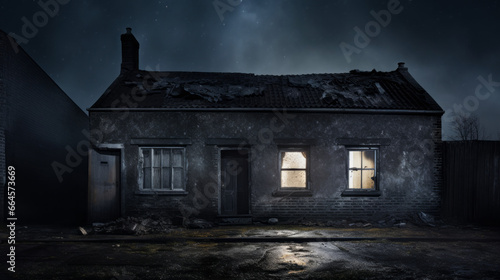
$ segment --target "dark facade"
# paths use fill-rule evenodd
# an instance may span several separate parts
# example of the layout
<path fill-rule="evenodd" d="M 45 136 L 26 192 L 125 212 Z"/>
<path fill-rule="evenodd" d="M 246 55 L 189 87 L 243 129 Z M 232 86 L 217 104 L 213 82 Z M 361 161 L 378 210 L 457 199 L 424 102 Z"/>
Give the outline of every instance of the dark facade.
<path fill-rule="evenodd" d="M 90 123 L 95 142 L 90 158 L 90 220 L 94 221 L 114 218 L 121 215 L 136 215 L 152 213 L 186 218 L 201 217 L 212 219 L 218 218 L 263 219 L 274 217 L 285 219 L 311 218 L 316 219 L 372 218 L 381 215 L 406 215 L 421 211 L 435 214 L 439 213 L 441 176 L 441 107 L 414 80 L 402 62 L 394 72 L 363 71 L 335 74 L 286 75 L 282 76 L 233 73 L 147 72 L 137 68 L 138 57 L 123 54 L 122 73 L 90 109 Z M 135 53 L 139 45 L 126 42 L 135 39 L 129 30 L 122 37 L 122 53 Z"/>
<path fill-rule="evenodd" d="M 88 117 L 54 82 L 29 56 L 24 50 L 2 31 L 0 31 L 0 171 L 1 216 L 7 216 L 7 168 L 12 165 L 15 169 L 15 215 L 18 219 L 18 223 L 78 223 L 85 219 L 86 213 L 87 161 L 86 152 L 79 154 L 76 150 L 85 138 L 82 130 L 88 130 Z M 85 148 L 80 145 L 80 152 Z"/>

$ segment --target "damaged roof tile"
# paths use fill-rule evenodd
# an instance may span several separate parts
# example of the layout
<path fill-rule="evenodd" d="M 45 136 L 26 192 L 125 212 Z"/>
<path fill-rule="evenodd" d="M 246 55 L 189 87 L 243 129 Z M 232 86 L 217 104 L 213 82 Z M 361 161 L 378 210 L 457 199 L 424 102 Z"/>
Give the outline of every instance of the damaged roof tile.
<path fill-rule="evenodd" d="M 259 75 L 240 73 L 197 72 L 179 72 L 139 71 L 119 76 L 98 101 L 90 109 L 101 109 L 118 107 L 127 109 L 127 103 L 117 101 L 124 94 L 136 95 L 137 108 L 256 108 L 321 108 L 346 109 L 422 110 L 441 112 L 441 108 L 423 88 L 419 86 L 406 70 L 397 69 L 389 72 L 369 71 L 371 72 L 353 71 L 348 73 L 330 74 L 278 75 Z M 121 106 L 115 106 L 119 102 Z"/>

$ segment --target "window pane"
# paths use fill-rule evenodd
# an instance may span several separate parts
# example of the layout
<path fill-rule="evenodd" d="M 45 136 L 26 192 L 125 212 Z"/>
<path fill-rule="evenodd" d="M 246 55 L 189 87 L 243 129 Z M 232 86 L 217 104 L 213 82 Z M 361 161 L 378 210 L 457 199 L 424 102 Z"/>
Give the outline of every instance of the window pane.
<path fill-rule="evenodd" d="M 146 167 L 150 167 L 151 165 L 151 156 L 150 158 L 151 149 L 142 149 L 143 159 L 143 166 Z"/>
<path fill-rule="evenodd" d="M 183 189 L 183 169 L 181 168 L 174 168 L 173 171 L 174 171 L 173 178 L 173 188 L 176 189 Z"/>
<path fill-rule="evenodd" d="M 296 168 L 305 169 L 306 167 L 306 160 L 305 153 L 301 152 L 282 152 L 282 158 L 281 167 L 284 168 Z"/>
<path fill-rule="evenodd" d="M 160 176 L 161 169 L 158 167 L 154 167 L 153 170 L 153 183 L 152 188 L 156 189 L 161 188 L 161 174 Z"/>
<path fill-rule="evenodd" d="M 151 169 L 149 168 L 144 168 L 143 171 L 143 189 L 151 189 Z"/>
<path fill-rule="evenodd" d="M 352 189 L 359 189 L 361 186 L 361 171 L 359 170 L 349 170 L 349 188 Z"/>
<path fill-rule="evenodd" d="M 375 168 L 375 163 L 374 165 L 375 159 L 375 151 L 363 151 L 363 156 L 362 163 L 363 167 L 361 168 Z"/>
<path fill-rule="evenodd" d="M 162 189 L 171 189 L 170 180 L 171 172 L 171 168 L 169 167 L 163 167 L 162 170 Z"/>
<path fill-rule="evenodd" d="M 363 170 L 362 173 L 362 188 L 365 189 L 372 189 L 375 187 L 375 183 L 372 177 L 374 177 L 374 170 Z"/>
<path fill-rule="evenodd" d="M 182 167 L 183 165 L 183 150 L 179 149 L 173 149 L 172 152 L 172 166 L 175 167 Z"/>
<path fill-rule="evenodd" d="M 161 158 L 161 149 L 153 149 L 153 167 L 160 167 L 161 165 L 160 166 Z"/>
<path fill-rule="evenodd" d="M 361 168 L 361 151 L 349 151 L 349 168 Z"/>
<path fill-rule="evenodd" d="M 142 166 L 142 172 L 143 178 L 142 187 L 143 189 L 164 190 L 170 190 L 175 189 L 180 190 L 184 190 L 184 166 L 185 162 L 184 155 L 184 149 L 180 148 L 141 148 L 141 155 L 143 163 Z"/>
<path fill-rule="evenodd" d="M 282 188 L 291 187 L 295 187 L 306 188 L 306 171 L 300 171 L 282 170 L 281 173 L 281 186 Z"/>
<path fill-rule="evenodd" d="M 170 166 L 170 149 L 162 149 L 162 157 L 161 161 L 162 167 L 166 167 Z"/>

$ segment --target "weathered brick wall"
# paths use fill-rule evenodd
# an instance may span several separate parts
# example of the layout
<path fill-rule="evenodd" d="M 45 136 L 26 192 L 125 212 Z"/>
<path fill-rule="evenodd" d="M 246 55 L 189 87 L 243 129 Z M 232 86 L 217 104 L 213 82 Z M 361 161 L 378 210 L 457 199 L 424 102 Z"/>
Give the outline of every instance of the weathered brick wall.
<path fill-rule="evenodd" d="M 256 218 L 276 217 L 281 218 L 316 218 L 320 219 L 367 218 L 386 215 L 405 216 L 421 211 L 438 214 L 439 198 L 437 176 L 439 159 L 435 158 L 439 140 L 437 129 L 439 125 L 438 117 L 426 115 L 386 115 L 307 113 L 293 113 L 293 118 L 288 119 L 270 112 L 227 112 L 223 113 L 203 112 L 131 112 L 127 114 L 99 112 L 91 112 L 91 128 L 106 127 L 111 128 L 107 133 L 103 133 L 102 143 L 121 143 L 125 145 L 125 180 L 122 184 L 122 189 L 125 193 L 125 214 L 151 213 L 166 214 L 182 209 L 196 216 L 213 217 L 217 215 L 219 199 L 217 193 L 211 195 L 209 186 L 221 187 L 218 178 L 218 146 L 207 144 L 207 138 L 223 138 L 244 139 L 250 147 L 250 178 L 251 214 Z M 129 143 L 133 138 L 150 138 L 154 139 L 187 138 L 192 142 L 186 148 L 188 167 L 187 195 L 175 196 L 140 195 L 136 193 L 138 189 L 138 156 L 139 146 Z M 337 143 L 338 138 L 389 139 L 390 144 L 380 146 L 379 185 L 381 193 L 380 197 L 342 197 L 342 192 L 347 188 L 346 147 Z M 310 197 L 282 197 L 272 196 L 279 186 L 278 153 L 279 139 L 312 139 L 314 143 L 310 145 Z M 273 126 L 275 131 L 269 132 Z"/>
<path fill-rule="evenodd" d="M 66 146 L 76 150 L 79 142 L 85 139 L 81 131 L 88 128 L 88 117 L 20 47 L 18 53 L 10 46 L 10 42 L 5 33 L 0 32 L 0 40 L 6 46 L 1 54 L 4 67 L 2 78 L 7 101 L 6 110 L 6 130 L 5 134 L 6 164 L 16 167 L 16 213 L 21 223 L 33 222 L 42 223 L 80 222 L 85 212 L 85 205 L 87 174 L 87 168 L 86 157 L 82 156 L 80 163 L 73 166 L 68 166 L 66 158 L 68 154 Z M 67 166 L 71 171 L 64 174 L 62 183 L 57 177 L 51 165 L 55 161 Z"/>
<path fill-rule="evenodd" d="M 434 170 L 433 174 L 435 179 L 434 190 L 440 197 L 442 197 L 443 187 L 443 153 L 442 130 L 442 122 L 441 117 L 435 116 L 433 119 L 433 139 L 435 143 L 433 153 L 434 151 Z M 437 211 L 436 215 L 440 215 L 442 207 L 442 202 L 440 198 L 439 204 L 439 208 Z"/>
<path fill-rule="evenodd" d="M 314 165 L 314 157 L 321 160 L 321 155 L 327 154 L 333 160 L 328 164 L 319 166 L 318 170 L 311 170 L 312 177 L 317 173 L 333 173 L 329 179 L 323 181 L 312 178 L 316 189 L 313 197 L 307 198 L 300 197 L 276 198 L 269 199 L 262 197 L 253 200 L 253 209 L 256 216 L 266 217 L 297 218 L 338 219 L 377 219 L 388 215 L 406 217 L 421 211 L 435 215 L 439 214 L 439 186 L 440 170 L 437 165 L 440 160 L 439 150 L 440 146 L 436 144 L 437 136 L 437 130 L 433 125 L 441 119 L 436 117 L 394 116 L 374 116 L 371 120 L 361 117 L 351 116 L 353 122 L 345 121 L 334 134 L 347 135 L 358 137 L 376 138 L 377 134 L 392 140 L 388 146 L 380 146 L 379 187 L 382 195 L 378 197 L 344 197 L 340 194 L 346 189 L 347 180 L 346 169 L 345 147 L 328 142 L 324 145 L 316 145 L 311 147 L 311 165 Z M 327 136 L 319 134 L 320 139 Z"/>

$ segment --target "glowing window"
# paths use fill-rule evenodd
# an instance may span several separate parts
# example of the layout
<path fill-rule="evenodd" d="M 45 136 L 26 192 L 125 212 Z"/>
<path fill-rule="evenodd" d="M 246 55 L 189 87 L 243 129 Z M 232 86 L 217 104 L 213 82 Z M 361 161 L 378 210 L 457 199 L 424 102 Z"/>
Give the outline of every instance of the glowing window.
<path fill-rule="evenodd" d="M 377 149 L 352 149 L 348 151 L 349 155 L 348 172 L 348 189 L 369 190 L 376 190 L 376 163 Z"/>
<path fill-rule="evenodd" d="M 281 188 L 307 188 L 307 152 L 300 150 L 285 150 L 280 152 L 280 158 Z"/>

